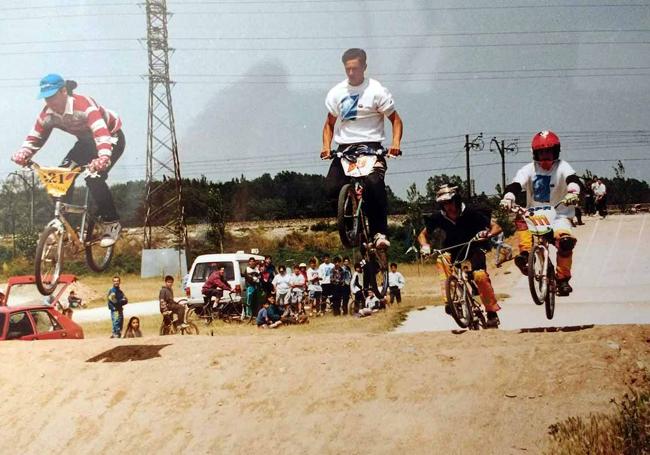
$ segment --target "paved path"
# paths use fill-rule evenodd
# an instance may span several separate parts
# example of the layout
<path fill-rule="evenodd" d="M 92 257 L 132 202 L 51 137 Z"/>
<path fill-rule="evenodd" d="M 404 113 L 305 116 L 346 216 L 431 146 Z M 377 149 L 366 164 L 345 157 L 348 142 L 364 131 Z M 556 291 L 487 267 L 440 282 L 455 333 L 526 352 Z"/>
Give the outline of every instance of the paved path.
<path fill-rule="evenodd" d="M 596 217 L 585 218 L 586 224 L 575 229 L 578 240 L 574 256 L 572 285 L 574 290 L 570 297 L 557 297 L 554 320 L 547 320 L 544 311 L 544 307 L 533 305 L 529 292 L 527 278 L 522 275 L 510 289 L 497 288 L 496 292 L 511 295 L 502 304 L 500 315 L 502 329 L 511 330 L 527 328 L 576 326 L 594 324 L 650 324 L 650 214 L 637 215 L 616 215 L 603 220 Z M 443 331 L 459 329 L 450 317 L 444 313 L 442 305 L 410 313 L 406 321 L 395 331 L 400 332 Z"/>

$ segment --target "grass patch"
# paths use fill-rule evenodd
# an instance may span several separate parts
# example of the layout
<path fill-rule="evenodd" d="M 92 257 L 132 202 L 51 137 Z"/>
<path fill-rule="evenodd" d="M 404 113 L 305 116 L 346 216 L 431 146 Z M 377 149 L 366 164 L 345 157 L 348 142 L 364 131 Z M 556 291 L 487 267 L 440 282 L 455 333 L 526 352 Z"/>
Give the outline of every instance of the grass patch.
<path fill-rule="evenodd" d="M 162 278 L 141 278 L 139 274 L 125 274 L 121 276 L 121 287 L 130 302 L 136 302 L 154 300 L 158 298 L 159 291 L 162 286 Z M 86 288 L 93 292 L 91 297 L 80 295 L 88 305 L 89 308 L 106 306 L 106 296 L 109 290 L 112 286 L 113 273 L 87 275 L 79 278 L 80 283 Z M 177 299 L 185 295 L 180 288 L 180 281 L 175 283 L 174 292 Z"/>
<path fill-rule="evenodd" d="M 609 414 L 605 413 L 590 414 L 586 417 L 575 416 L 550 426 L 551 448 L 545 453 L 552 454 L 567 455 L 650 454 L 650 384 L 650 379 L 646 373 L 639 385 L 630 388 L 620 402 L 612 400 L 615 406 L 615 411 Z"/>

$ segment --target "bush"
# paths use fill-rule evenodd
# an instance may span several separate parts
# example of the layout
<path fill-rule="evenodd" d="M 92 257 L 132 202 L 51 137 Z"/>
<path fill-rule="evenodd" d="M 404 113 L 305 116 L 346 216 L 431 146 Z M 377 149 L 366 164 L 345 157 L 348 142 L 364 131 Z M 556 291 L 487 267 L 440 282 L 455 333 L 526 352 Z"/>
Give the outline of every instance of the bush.
<path fill-rule="evenodd" d="M 571 455 L 646 454 L 650 453 L 650 434 L 647 430 L 650 426 L 650 380 L 645 376 L 641 386 L 630 390 L 624 396 L 620 404 L 613 400 L 617 411 L 613 414 L 590 414 L 587 418 L 579 417 L 570 417 L 563 421 L 550 426 L 549 431 L 552 441 L 550 450 L 546 453 Z"/>

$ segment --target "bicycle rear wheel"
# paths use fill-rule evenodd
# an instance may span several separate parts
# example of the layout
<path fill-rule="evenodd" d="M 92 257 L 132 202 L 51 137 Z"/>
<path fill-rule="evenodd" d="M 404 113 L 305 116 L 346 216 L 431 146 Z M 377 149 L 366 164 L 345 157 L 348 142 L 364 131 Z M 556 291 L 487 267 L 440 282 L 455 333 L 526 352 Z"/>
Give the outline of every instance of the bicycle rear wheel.
<path fill-rule="evenodd" d="M 114 246 L 105 247 L 101 247 L 100 243 L 103 233 L 102 225 L 96 221 L 93 217 L 88 217 L 88 221 L 86 231 L 84 244 L 86 261 L 89 268 L 95 272 L 101 272 L 107 269 L 112 259 L 114 251 Z"/>
<path fill-rule="evenodd" d="M 358 205 L 358 201 L 356 197 L 353 184 L 348 183 L 343 186 L 339 193 L 337 211 L 337 220 L 339 235 L 342 243 L 345 247 L 350 248 L 358 245 L 357 227 L 356 220 L 356 214 Z"/>
<path fill-rule="evenodd" d="M 457 325 L 461 328 L 467 328 L 470 321 L 471 321 L 470 314 L 467 310 L 467 307 L 465 303 L 464 288 L 456 276 L 452 275 L 447 278 L 445 285 L 445 292 L 451 315 Z"/>
<path fill-rule="evenodd" d="M 548 286 L 548 291 L 546 297 L 544 301 L 545 305 L 545 311 L 547 319 L 551 320 L 554 315 L 555 303 L 556 289 L 556 285 L 555 272 L 553 264 L 549 260 L 548 272 L 547 270 Z"/>
<path fill-rule="evenodd" d="M 199 333 L 199 329 L 197 325 L 193 322 L 186 321 L 187 327 L 180 329 L 181 336 L 182 335 L 198 335 Z"/>
<path fill-rule="evenodd" d="M 529 254 L 528 271 L 529 288 L 533 300 L 536 305 L 543 305 L 548 293 L 548 277 L 546 276 L 547 270 L 544 270 L 544 263 L 546 248 L 537 244 Z"/>
<path fill-rule="evenodd" d="M 62 270 L 63 264 L 63 251 L 64 233 L 59 231 L 55 226 L 49 226 L 44 229 L 41 235 L 38 242 L 35 255 L 35 279 L 38 290 L 43 295 L 49 295 L 53 293 L 58 284 Z"/>

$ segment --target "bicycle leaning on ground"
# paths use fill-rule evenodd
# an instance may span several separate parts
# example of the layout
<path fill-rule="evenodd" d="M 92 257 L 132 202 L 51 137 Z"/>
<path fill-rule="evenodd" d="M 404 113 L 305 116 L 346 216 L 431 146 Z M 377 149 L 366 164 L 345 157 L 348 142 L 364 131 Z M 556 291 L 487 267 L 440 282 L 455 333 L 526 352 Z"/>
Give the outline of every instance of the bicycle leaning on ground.
<path fill-rule="evenodd" d="M 554 235 L 552 226 L 556 216 L 556 208 L 564 202 L 562 201 L 554 206 L 550 205 L 526 208 L 513 204 L 512 211 L 525 219 L 528 230 L 532 235 L 533 242 L 528 261 L 528 278 L 530 293 L 535 304 L 540 305 L 544 304 L 547 319 L 553 319 L 555 307 L 555 298 L 557 289 L 554 265 L 550 257 L 549 245 L 555 244 Z"/>
<path fill-rule="evenodd" d="M 199 330 L 194 321 L 188 318 L 191 310 L 187 306 L 187 299 L 181 299 L 176 302 L 184 306 L 186 326 L 182 327 L 178 324 L 178 320 L 174 316 L 173 312 L 169 310 L 162 313 L 163 319 L 159 331 L 160 336 L 178 334 L 185 335 L 199 335 Z"/>
<path fill-rule="evenodd" d="M 200 320 L 208 327 L 212 322 L 219 319 L 227 323 L 233 322 L 246 322 L 250 323 L 254 318 L 251 316 L 245 316 L 245 314 L 241 298 L 236 292 L 228 292 L 216 302 L 212 299 L 206 302 L 191 304 L 186 316 L 186 321 L 194 322 Z"/>
<path fill-rule="evenodd" d="M 470 241 L 442 249 L 434 249 L 430 256 L 433 260 L 440 261 L 446 274 L 445 291 L 449 313 L 459 327 L 474 330 L 487 327 L 487 320 L 482 306 L 474 297 L 477 287 L 473 280 L 473 272 L 471 268 L 471 263 L 468 259 L 471 244 L 477 240 Z M 465 248 L 465 255 L 458 255 L 456 260 L 452 261 L 449 251 L 458 248 Z"/>
<path fill-rule="evenodd" d="M 89 212 L 89 190 L 87 186 L 83 205 L 77 205 L 62 201 L 64 197 L 77 178 L 82 172 L 91 175 L 86 166 L 64 167 L 43 167 L 34 162 L 30 162 L 29 166 L 38 176 L 48 194 L 54 199 L 54 217 L 45 227 L 39 238 L 35 255 L 35 278 L 38 289 L 43 295 L 50 295 L 56 288 L 63 270 L 64 256 L 76 255 L 84 249 L 86 262 L 89 268 L 96 272 L 101 272 L 107 269 L 113 257 L 114 245 L 103 248 L 100 244 L 103 233 L 102 221 Z M 70 214 L 80 215 L 80 221 L 78 226 L 72 224 L 66 216 Z"/>
<path fill-rule="evenodd" d="M 363 270 L 364 282 L 364 287 L 373 290 L 377 297 L 381 299 L 386 295 L 388 287 L 388 257 L 387 250 L 376 248 L 370 235 L 367 216 L 364 210 L 363 194 L 364 190 L 364 178 L 372 172 L 379 157 L 390 156 L 385 148 L 379 149 L 373 154 L 365 154 L 369 149 L 361 150 L 354 145 L 341 151 L 332 150 L 329 158 L 339 157 L 345 175 L 349 178 L 349 182 L 342 186 L 339 192 L 337 210 L 337 221 L 339 234 L 342 244 L 348 248 L 358 247 L 362 258 L 361 262 Z"/>

